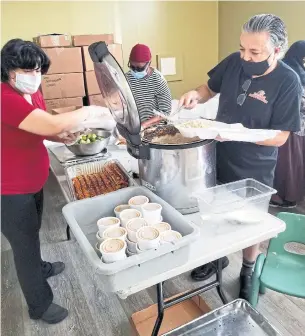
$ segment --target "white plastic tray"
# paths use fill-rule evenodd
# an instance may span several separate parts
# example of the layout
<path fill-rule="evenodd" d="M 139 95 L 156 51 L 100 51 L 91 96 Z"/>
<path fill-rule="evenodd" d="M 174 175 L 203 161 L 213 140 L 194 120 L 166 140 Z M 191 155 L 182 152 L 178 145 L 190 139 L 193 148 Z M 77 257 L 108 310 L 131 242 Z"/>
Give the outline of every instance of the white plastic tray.
<path fill-rule="evenodd" d="M 189 121 L 178 121 L 174 122 L 175 127 L 178 129 L 183 136 L 192 138 L 197 136 L 202 139 L 214 139 L 218 136 L 224 139 L 234 141 L 246 142 L 250 142 L 254 143 L 265 140 L 274 138 L 280 131 L 274 130 L 252 129 L 246 128 L 241 124 L 228 124 L 211 120 L 199 119 Z M 185 123 L 186 124 L 190 122 L 195 122 L 206 126 L 201 128 L 184 127 Z"/>
<path fill-rule="evenodd" d="M 142 187 L 129 187 L 115 192 L 93 198 L 75 202 L 66 205 L 63 209 L 63 213 L 65 218 L 81 248 L 94 268 L 96 272 L 102 275 L 105 290 L 116 292 L 132 286 L 138 281 L 142 281 L 167 271 L 169 264 L 172 267 L 179 267 L 188 261 L 191 242 L 197 239 L 200 234 L 199 228 L 190 222 L 170 205 L 146 188 Z M 169 222 L 174 230 L 179 231 L 183 237 L 177 243 L 161 245 L 158 249 L 148 251 L 111 264 L 106 264 L 101 261 L 96 252 L 94 246 L 96 242 L 96 233 L 98 229 L 96 223 L 98 219 L 107 216 L 114 216 L 113 209 L 120 204 L 126 204 L 130 198 L 137 195 L 145 195 L 153 202 L 161 204 L 163 208 L 162 212 L 163 220 Z"/>

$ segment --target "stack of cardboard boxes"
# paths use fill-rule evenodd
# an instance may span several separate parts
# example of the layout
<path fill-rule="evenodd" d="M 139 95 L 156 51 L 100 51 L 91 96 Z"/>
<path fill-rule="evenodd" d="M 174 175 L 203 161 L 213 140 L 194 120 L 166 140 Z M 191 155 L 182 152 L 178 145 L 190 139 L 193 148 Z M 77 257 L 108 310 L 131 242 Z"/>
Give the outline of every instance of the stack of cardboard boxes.
<path fill-rule="evenodd" d="M 92 105 L 106 106 L 102 96 L 95 76 L 94 67 L 88 51 L 88 46 L 94 42 L 105 41 L 108 45 L 109 50 L 123 68 L 123 57 L 121 44 L 115 44 L 113 34 L 87 35 L 77 35 L 72 37 L 73 46 L 71 46 L 71 40 L 68 35 L 56 34 L 39 36 L 33 40 L 40 45 L 51 60 L 51 65 L 47 74 L 43 76 L 41 87 L 44 98 L 49 112 L 55 109 L 64 107 L 75 106 Z M 86 96 L 86 99 L 82 99 Z"/>
<path fill-rule="evenodd" d="M 50 112 L 54 109 L 62 107 L 73 106 L 83 106 L 83 98 L 85 95 L 85 91 L 83 73 L 83 66 L 81 48 L 79 47 L 71 47 L 71 41 L 68 35 L 45 35 L 43 36 L 39 36 L 36 41 L 43 49 L 51 61 L 51 65 L 47 74 L 43 76 L 41 87 L 48 111 Z"/>
<path fill-rule="evenodd" d="M 114 38 L 112 34 L 105 34 L 103 35 L 81 35 L 73 37 L 73 46 L 82 46 L 82 52 L 85 72 L 84 73 L 86 92 L 88 100 L 88 105 L 106 106 L 103 98 L 100 91 L 96 78 L 94 70 L 94 66 L 88 51 L 88 46 L 93 43 L 99 41 L 105 41 L 108 45 L 108 49 L 113 56 L 115 57 L 119 64 L 123 67 L 123 59 L 122 48 L 121 44 L 114 44 Z"/>

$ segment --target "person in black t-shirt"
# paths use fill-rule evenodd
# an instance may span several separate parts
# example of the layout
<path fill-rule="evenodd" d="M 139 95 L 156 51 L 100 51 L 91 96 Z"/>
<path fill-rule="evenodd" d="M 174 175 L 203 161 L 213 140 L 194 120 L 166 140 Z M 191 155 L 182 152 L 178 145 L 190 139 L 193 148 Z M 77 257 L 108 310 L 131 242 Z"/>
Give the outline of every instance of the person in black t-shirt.
<path fill-rule="evenodd" d="M 235 142 L 222 139 L 217 144 L 217 178 L 220 183 L 228 183 L 247 178 L 252 178 L 271 187 L 273 186 L 274 173 L 277 159 L 278 147 L 284 145 L 291 131 L 296 132 L 300 130 L 300 108 L 302 88 L 299 78 L 293 70 L 279 59 L 284 52 L 288 44 L 286 27 L 280 18 L 270 14 L 261 14 L 253 17 L 244 24 L 240 38 L 240 52 L 232 53 L 208 73 L 209 78 L 208 82 L 197 89 L 189 92 L 182 96 L 180 100 L 180 105 L 190 109 L 194 108 L 198 102 L 205 102 L 220 92 L 219 106 L 216 120 L 230 124 L 237 123 L 242 123 L 245 127 L 253 129 L 272 129 L 281 131 L 275 138 L 258 143 Z M 243 263 L 240 278 L 240 298 L 248 299 L 251 289 L 252 271 L 256 258 L 259 253 L 259 244 L 248 248 L 243 251 Z M 216 273 L 215 262 L 194 269 L 191 275 L 193 279 L 199 281 L 208 279 L 212 275 Z M 224 269 L 229 263 L 228 258 L 224 257 L 222 263 Z"/>

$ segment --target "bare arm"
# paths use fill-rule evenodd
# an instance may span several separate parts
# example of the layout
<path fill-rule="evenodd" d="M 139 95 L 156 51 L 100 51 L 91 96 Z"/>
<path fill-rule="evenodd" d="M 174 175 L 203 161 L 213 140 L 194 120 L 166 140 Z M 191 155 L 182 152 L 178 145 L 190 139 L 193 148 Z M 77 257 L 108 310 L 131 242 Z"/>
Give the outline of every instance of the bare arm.
<path fill-rule="evenodd" d="M 185 94 L 180 98 L 179 105 L 180 107 L 183 106 L 188 109 L 192 109 L 199 103 L 204 103 L 215 96 L 217 94 L 211 90 L 206 83 L 202 85 L 195 90 L 189 92 Z"/>
<path fill-rule="evenodd" d="M 36 134 L 44 136 L 55 136 L 59 134 L 72 129 L 77 126 L 88 118 L 89 114 L 89 110 L 85 108 L 82 108 L 76 111 L 64 113 L 56 115 L 51 115 L 40 109 L 36 109 L 33 111 L 20 123 L 19 128 L 25 131 Z"/>
<path fill-rule="evenodd" d="M 197 88 L 196 91 L 198 92 L 199 98 L 199 102 L 202 103 L 206 102 L 210 99 L 214 97 L 217 94 L 211 90 L 208 86 L 207 84 L 203 84 L 203 85 Z"/>
<path fill-rule="evenodd" d="M 275 138 L 266 140 L 261 142 L 257 142 L 256 144 L 258 145 L 265 146 L 272 146 L 279 147 L 283 146 L 286 142 L 290 134 L 290 132 L 288 131 L 283 131 L 279 133 Z"/>

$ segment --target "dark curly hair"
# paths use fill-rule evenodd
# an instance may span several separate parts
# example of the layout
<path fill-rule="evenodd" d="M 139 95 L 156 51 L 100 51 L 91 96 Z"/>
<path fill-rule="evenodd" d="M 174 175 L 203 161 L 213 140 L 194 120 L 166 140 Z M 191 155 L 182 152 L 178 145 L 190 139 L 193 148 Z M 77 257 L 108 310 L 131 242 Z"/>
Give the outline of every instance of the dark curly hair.
<path fill-rule="evenodd" d="M 43 74 L 47 73 L 50 65 L 50 61 L 48 57 L 45 53 L 39 46 L 34 43 L 30 41 L 25 41 L 21 39 L 12 39 L 6 43 L 3 47 L 1 51 L 1 81 L 5 82 L 9 81 L 9 72 L 18 68 L 23 69 L 33 70 L 39 68 L 41 69 L 41 73 Z"/>

